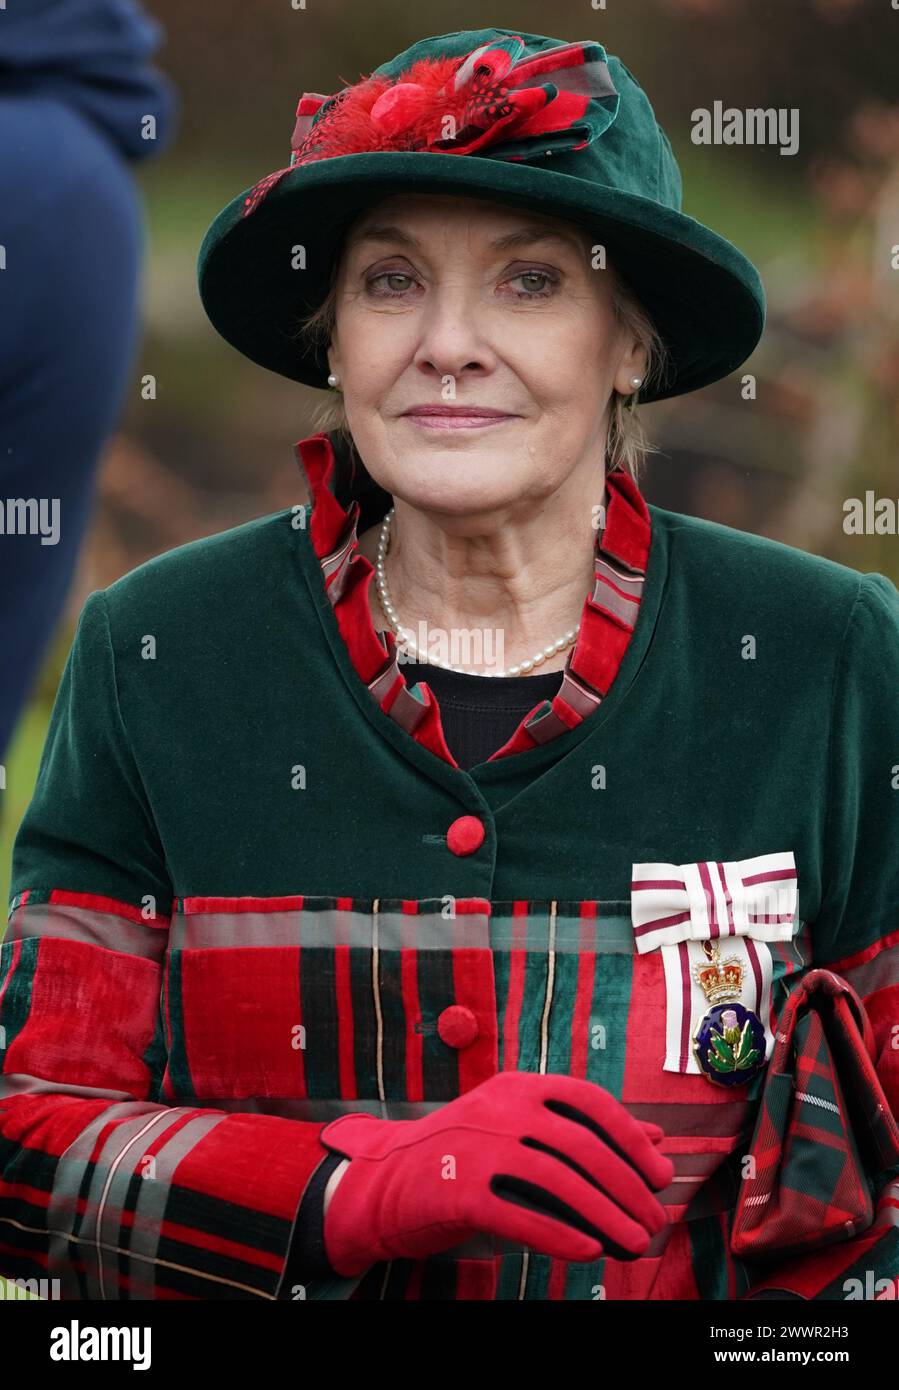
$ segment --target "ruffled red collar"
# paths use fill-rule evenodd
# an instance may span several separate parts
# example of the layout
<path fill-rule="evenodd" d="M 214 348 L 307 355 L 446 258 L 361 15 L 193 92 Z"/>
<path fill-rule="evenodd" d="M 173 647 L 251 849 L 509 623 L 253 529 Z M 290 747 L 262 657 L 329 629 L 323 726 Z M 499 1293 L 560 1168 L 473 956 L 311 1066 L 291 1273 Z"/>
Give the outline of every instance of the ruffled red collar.
<path fill-rule="evenodd" d="M 597 529 L 594 590 L 585 597 L 577 642 L 569 653 L 559 690 L 552 700 L 542 700 L 523 719 L 512 736 L 488 761 L 530 750 L 574 728 L 598 708 L 615 679 L 637 623 L 651 543 L 651 521 L 648 507 L 634 480 L 619 468 L 607 473 L 608 502 L 604 528 Z M 437 698 L 425 681 L 408 687 L 391 631 L 385 633 L 386 648 L 373 625 L 369 604 L 369 588 L 375 568 L 358 549 L 359 501 L 354 497 L 345 508 L 338 499 L 337 462 L 329 434 L 323 433 L 299 441 L 293 448 L 311 498 L 310 539 L 321 566 L 324 584 L 353 667 L 381 709 L 430 752 L 459 767 L 445 741 Z"/>

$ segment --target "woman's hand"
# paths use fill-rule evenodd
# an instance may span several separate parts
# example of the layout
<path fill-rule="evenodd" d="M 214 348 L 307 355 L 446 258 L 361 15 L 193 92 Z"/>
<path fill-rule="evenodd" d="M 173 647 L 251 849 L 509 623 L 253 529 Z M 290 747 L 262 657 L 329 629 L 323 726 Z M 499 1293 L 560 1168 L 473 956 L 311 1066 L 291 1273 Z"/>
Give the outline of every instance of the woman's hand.
<path fill-rule="evenodd" d="M 561 1259 L 584 1262 L 608 1254 L 617 1259 L 637 1259 L 667 1222 L 666 1212 L 653 1193 L 672 1182 L 674 1166 L 656 1147 L 662 1131 L 637 1122 L 616 1098 L 595 1083 L 562 1075 L 504 1071 L 426 1116 L 412 1121 L 387 1120 L 354 1112 L 329 1123 L 321 1132 L 322 1143 L 351 1160 L 334 1173 L 324 1224 L 325 1249 L 332 1267 L 343 1276 L 357 1274 L 379 1260 L 424 1257 L 460 1243 L 478 1232 L 487 1232 Z"/>

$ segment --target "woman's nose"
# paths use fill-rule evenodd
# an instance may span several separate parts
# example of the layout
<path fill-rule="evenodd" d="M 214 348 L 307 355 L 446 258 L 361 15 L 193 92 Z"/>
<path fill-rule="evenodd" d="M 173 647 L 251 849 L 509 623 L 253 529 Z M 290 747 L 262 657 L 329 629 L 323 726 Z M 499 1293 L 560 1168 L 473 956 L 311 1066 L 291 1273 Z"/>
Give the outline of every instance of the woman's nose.
<path fill-rule="evenodd" d="M 429 303 L 422 309 L 419 338 L 414 356 L 415 365 L 424 369 L 432 368 L 442 376 L 458 376 L 465 370 L 479 367 L 488 370 L 495 361 L 495 353 L 485 335 L 482 314 L 475 295 L 456 291 L 449 293 L 435 292 Z"/>

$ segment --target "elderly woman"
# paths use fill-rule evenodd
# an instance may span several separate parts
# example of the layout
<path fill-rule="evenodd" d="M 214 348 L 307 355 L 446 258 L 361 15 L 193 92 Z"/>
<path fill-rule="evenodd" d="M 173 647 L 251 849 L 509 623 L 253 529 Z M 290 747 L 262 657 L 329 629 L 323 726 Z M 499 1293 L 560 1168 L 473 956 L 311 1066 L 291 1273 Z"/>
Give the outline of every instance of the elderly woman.
<path fill-rule="evenodd" d="M 758 274 L 735 247 L 681 212 L 678 165 L 639 85 L 601 46 L 491 30 L 429 38 L 334 97 L 302 97 L 291 162 L 233 201 L 211 225 L 200 254 L 200 294 L 216 328 L 255 363 L 334 393 L 326 428 L 296 445 L 310 501 L 155 558 L 86 601 L 58 695 L 34 797 L 16 839 L 10 923 L 0 969 L 3 1064 L 0 1118 L 0 1269 L 59 1278 L 64 1298 L 712 1299 L 844 1297 L 847 1279 L 897 1277 L 898 1071 L 891 1024 L 899 999 L 899 707 L 899 595 L 889 580 L 646 503 L 636 477 L 644 442 L 633 405 L 696 389 L 733 371 L 752 353 L 765 319 Z"/>

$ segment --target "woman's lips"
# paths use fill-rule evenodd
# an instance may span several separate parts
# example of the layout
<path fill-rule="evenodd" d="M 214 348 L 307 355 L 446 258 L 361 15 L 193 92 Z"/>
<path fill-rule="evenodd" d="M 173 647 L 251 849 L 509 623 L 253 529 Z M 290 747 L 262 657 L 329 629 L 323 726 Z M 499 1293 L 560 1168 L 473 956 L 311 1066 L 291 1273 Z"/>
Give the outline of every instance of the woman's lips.
<path fill-rule="evenodd" d="M 510 414 L 468 414 L 456 412 L 408 412 L 402 417 L 420 426 L 433 429 L 469 429 L 500 425 L 520 417 Z"/>

